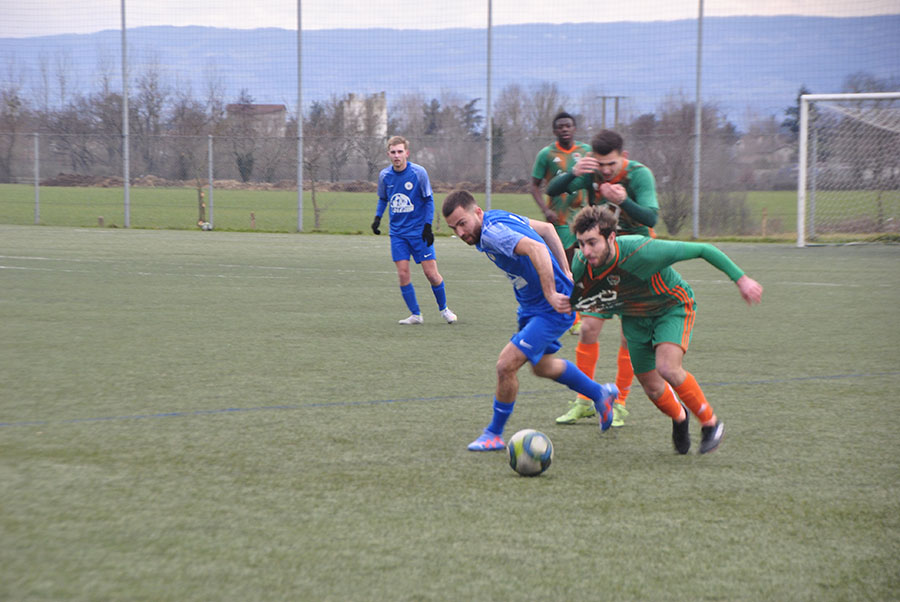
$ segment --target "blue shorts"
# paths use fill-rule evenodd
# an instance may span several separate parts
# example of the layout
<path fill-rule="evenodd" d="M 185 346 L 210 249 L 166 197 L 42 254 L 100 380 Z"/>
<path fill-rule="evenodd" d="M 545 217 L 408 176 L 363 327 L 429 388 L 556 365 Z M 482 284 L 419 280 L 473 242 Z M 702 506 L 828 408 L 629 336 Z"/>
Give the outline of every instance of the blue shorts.
<path fill-rule="evenodd" d="M 422 240 L 421 235 L 404 236 L 396 235 L 391 235 L 391 252 L 393 261 L 398 261 L 409 260 L 411 255 L 417 265 L 426 260 L 436 260 L 436 255 L 433 245 L 428 245 Z"/>
<path fill-rule="evenodd" d="M 555 353 L 560 350 L 562 346 L 559 338 L 574 324 L 575 314 L 548 313 L 543 314 L 529 315 L 518 315 L 518 332 L 511 338 L 511 342 L 524 353 L 531 365 L 537 364 L 543 356 Z"/>

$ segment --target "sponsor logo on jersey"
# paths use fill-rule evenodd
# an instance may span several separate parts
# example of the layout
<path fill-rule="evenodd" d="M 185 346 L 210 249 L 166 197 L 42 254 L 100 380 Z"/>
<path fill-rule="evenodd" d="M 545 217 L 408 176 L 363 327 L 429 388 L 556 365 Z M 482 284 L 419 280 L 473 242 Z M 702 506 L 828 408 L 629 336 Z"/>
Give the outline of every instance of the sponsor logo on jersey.
<path fill-rule="evenodd" d="M 616 305 L 617 295 L 617 291 L 613 290 L 602 290 L 591 296 L 579 300 L 576 304 L 574 309 L 581 311 L 591 311 L 596 312 L 611 308 Z"/>
<path fill-rule="evenodd" d="M 395 193 L 390 198 L 390 208 L 392 214 L 403 213 L 409 213 L 414 211 L 414 207 L 412 201 L 406 194 L 400 193 Z"/>

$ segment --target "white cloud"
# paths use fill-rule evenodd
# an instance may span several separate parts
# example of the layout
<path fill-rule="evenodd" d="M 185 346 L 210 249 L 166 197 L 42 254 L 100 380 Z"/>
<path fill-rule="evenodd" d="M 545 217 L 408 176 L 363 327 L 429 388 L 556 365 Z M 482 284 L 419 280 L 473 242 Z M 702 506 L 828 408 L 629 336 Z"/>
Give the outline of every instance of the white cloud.
<path fill-rule="evenodd" d="M 416 0 L 301 0 L 304 29 L 354 28 L 367 27 L 430 29 L 453 27 L 485 28 L 487 18 L 487 0 L 455 0 L 451 2 L 432 2 Z M 237 28 L 275 27 L 294 30 L 297 25 L 297 0 L 127 0 L 126 5 L 126 23 L 129 28 L 153 25 L 196 25 Z M 691 19 L 697 18 L 699 0 L 633 0 L 623 3 L 606 3 L 595 0 L 571 0 L 555 5 L 544 0 L 493 0 L 493 24 L 640 21 Z M 121 25 L 120 0 L 41 0 L 34 2 L 3 1 L 0 37 L 24 37 L 70 33 L 87 33 L 108 29 L 119 29 Z M 864 16 L 900 13 L 900 0 L 704 0 L 705 16 L 767 15 Z"/>

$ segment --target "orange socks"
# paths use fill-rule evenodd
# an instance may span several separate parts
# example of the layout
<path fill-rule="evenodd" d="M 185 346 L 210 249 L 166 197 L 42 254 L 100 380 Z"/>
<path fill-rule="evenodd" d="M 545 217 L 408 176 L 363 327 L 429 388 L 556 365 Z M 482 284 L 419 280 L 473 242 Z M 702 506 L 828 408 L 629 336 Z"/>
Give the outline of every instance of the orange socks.
<path fill-rule="evenodd" d="M 594 379 L 595 369 L 599 354 L 599 343 L 590 344 L 586 344 L 579 342 L 576 347 L 576 365 L 582 373 L 592 379 Z M 587 400 L 588 398 L 579 394 L 579 398 Z"/>
<path fill-rule="evenodd" d="M 686 378 L 682 384 L 675 388 L 676 393 L 693 414 L 697 416 L 703 426 L 709 426 L 715 424 L 715 416 L 712 408 L 708 403 L 702 390 L 693 375 L 688 372 Z"/>
<path fill-rule="evenodd" d="M 617 373 L 615 383 L 620 392 L 616 402 L 624 406 L 627 398 L 630 392 L 634 377 L 634 373 L 628 349 L 620 346 L 617 357 Z"/>
<path fill-rule="evenodd" d="M 683 408 L 676 398 L 671 387 L 667 383 L 664 392 L 658 399 L 652 400 L 655 405 L 664 413 L 675 421 L 680 422 L 686 417 Z"/>

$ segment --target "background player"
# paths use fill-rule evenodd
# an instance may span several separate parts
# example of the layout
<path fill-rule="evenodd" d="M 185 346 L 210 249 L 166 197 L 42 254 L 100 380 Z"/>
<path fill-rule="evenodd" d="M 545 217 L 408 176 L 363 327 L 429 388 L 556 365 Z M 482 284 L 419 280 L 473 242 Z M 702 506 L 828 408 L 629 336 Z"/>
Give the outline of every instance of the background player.
<path fill-rule="evenodd" d="M 741 295 L 748 304 L 760 303 L 763 287 L 748 276 L 724 253 L 711 244 L 659 240 L 637 235 L 616 237 L 617 217 L 612 207 L 591 206 L 579 213 L 572 226 L 581 247 L 573 261 L 573 275 L 576 281 L 574 299 L 576 308 L 586 311 L 621 314 L 623 334 L 627 340 L 637 378 L 653 403 L 673 420 L 673 442 L 677 453 L 685 454 L 690 450 L 689 418 L 673 391 L 698 418 L 702 424 L 701 454 L 715 451 L 724 436 L 724 424 L 718 419 L 693 375 L 684 369 L 682 363 L 689 344 L 695 319 L 695 302 L 692 289 L 670 265 L 677 262 L 695 258 L 702 258 L 727 275 L 737 286 Z"/>
<path fill-rule="evenodd" d="M 593 137 L 590 152 L 577 162 L 570 171 L 554 178 L 548 186 L 548 194 L 584 192 L 591 205 L 610 203 L 620 208 L 618 228 L 620 233 L 653 236 L 652 228 L 658 220 L 658 202 L 653 174 L 647 167 L 636 161 L 629 160 L 622 136 L 613 130 L 602 130 Z M 593 377 L 599 353 L 598 337 L 605 319 L 610 319 L 611 315 L 584 313 L 576 353 L 576 363 L 588 376 Z M 623 426 L 628 413 L 625 406 L 634 377 L 629 351 L 624 336 L 620 336 L 620 344 L 617 356 L 617 369 L 616 384 L 620 391 L 614 410 L 613 427 Z M 593 414 L 591 401 L 579 397 L 571 403 L 568 411 L 557 419 L 557 423 L 572 424 L 581 417 Z"/>
<path fill-rule="evenodd" d="M 571 171 L 579 160 L 586 156 L 591 150 L 590 145 L 575 140 L 576 124 L 575 117 L 562 110 L 553 118 L 552 130 L 557 140 L 539 151 L 534 161 L 530 191 L 533 198 L 547 221 L 553 224 L 569 259 L 573 256 L 576 241 L 568 226 L 582 206 L 585 195 L 581 188 L 570 193 L 565 190 L 556 195 L 549 196 L 546 204 L 543 198 L 542 187 L 556 176 Z"/>
<path fill-rule="evenodd" d="M 433 293 L 442 317 L 451 324 L 457 321 L 457 317 L 447 306 L 444 280 L 438 271 L 433 243 L 432 223 L 434 215 L 433 193 L 427 172 L 422 166 L 408 161 L 409 153 L 407 140 L 399 136 L 394 136 L 388 140 L 388 153 L 392 165 L 380 171 L 378 186 L 378 200 L 374 220 L 371 225 L 374 234 L 380 234 L 380 222 L 385 209 L 389 207 L 391 248 L 392 258 L 396 266 L 402 296 L 412 315 L 398 322 L 405 325 L 423 324 L 423 319 L 411 280 L 409 261 L 410 256 L 421 265 L 425 276 L 431 284 Z"/>
<path fill-rule="evenodd" d="M 460 239 L 487 255 L 511 280 L 518 305 L 518 331 L 500 353 L 497 365 L 497 385 L 494 396 L 492 421 L 478 438 L 467 446 L 472 452 L 505 449 L 502 433 L 508 418 L 513 411 L 518 389 L 517 371 L 528 361 L 535 375 L 555 380 L 592 399 L 600 415 L 601 430 L 609 429 L 612 419 L 612 401 L 618 392 L 613 384 L 600 385 L 589 378 L 569 361 L 552 356 L 561 348 L 559 337 L 566 332 L 575 320 L 568 303 L 573 284 L 562 245 L 552 225 L 500 210 L 483 211 L 468 191 L 453 191 L 446 198 L 441 209 L 446 221 Z"/>

